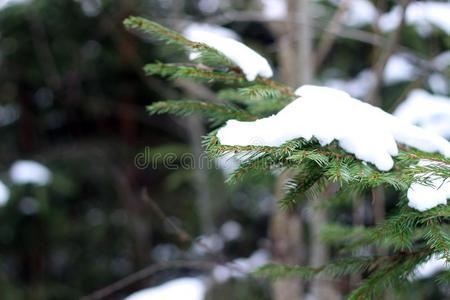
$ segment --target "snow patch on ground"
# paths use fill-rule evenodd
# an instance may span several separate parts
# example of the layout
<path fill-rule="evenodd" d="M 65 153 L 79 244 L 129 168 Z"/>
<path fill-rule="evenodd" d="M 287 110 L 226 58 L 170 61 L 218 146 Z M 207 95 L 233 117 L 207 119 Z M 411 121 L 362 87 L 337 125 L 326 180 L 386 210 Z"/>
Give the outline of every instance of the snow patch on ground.
<path fill-rule="evenodd" d="M 46 185 L 51 181 L 52 177 L 52 173 L 48 168 L 41 164 L 35 161 L 27 160 L 19 160 L 14 162 L 10 169 L 9 173 L 12 182 L 19 185 L 26 184 L 34 184 L 40 186 Z"/>
<path fill-rule="evenodd" d="M 407 97 L 397 108 L 394 112 L 394 115 L 408 122 L 433 132 L 450 140 L 450 98 L 445 96 L 433 95 L 421 89 L 415 89 Z"/>
<path fill-rule="evenodd" d="M 411 274 L 408 279 L 411 281 L 429 278 L 442 271 L 446 270 L 450 268 L 450 264 L 447 264 L 446 260 L 435 255 L 433 255 L 425 262 L 417 266 L 413 272 Z"/>
<path fill-rule="evenodd" d="M 268 78 L 273 76 L 273 72 L 267 60 L 255 51 L 242 43 L 236 40 L 231 33 L 229 29 L 222 28 L 220 29 L 212 25 L 198 25 L 192 25 L 186 29 L 183 33 L 188 39 L 196 42 L 203 43 L 217 50 L 227 57 L 242 70 L 249 81 L 253 81 L 258 75 L 264 77 Z M 192 59 L 198 58 L 198 54 L 194 53 L 189 57 Z"/>
<path fill-rule="evenodd" d="M 125 300 L 160 300 L 164 299 L 169 300 L 181 299 L 186 300 L 203 300 L 206 292 L 206 285 L 201 279 L 197 278 L 192 278 L 187 277 L 183 278 L 179 278 L 165 283 L 158 286 L 145 289 L 139 291 L 132 294 L 125 298 Z"/>
<path fill-rule="evenodd" d="M 433 26 L 437 27 L 449 34 L 450 34 L 450 3 L 431 1 L 425 2 L 413 2 L 408 5 L 406 12 L 406 24 L 415 26 L 418 32 L 423 36 L 427 36 L 432 32 Z M 399 26 L 401 18 L 401 9 L 399 6 L 395 6 L 390 12 L 384 14 L 380 17 L 378 25 L 382 31 L 391 31 Z"/>
<path fill-rule="evenodd" d="M 5 205 L 8 201 L 10 196 L 10 191 L 8 187 L 1 181 L 0 182 L 0 207 Z"/>
<path fill-rule="evenodd" d="M 299 97 L 275 115 L 251 122 L 244 122 L 230 119 L 225 126 L 218 130 L 217 136 L 220 142 L 225 145 L 238 145 L 242 146 L 251 145 L 279 146 L 288 141 L 297 138 L 311 139 L 316 138 L 323 147 L 336 140 L 344 150 L 355 155 L 358 159 L 372 163 L 380 170 L 387 171 L 391 169 L 394 163 L 392 157 L 398 154 L 397 142 L 428 152 L 438 152 L 446 156 L 450 156 L 450 143 L 440 136 L 408 123 L 380 109 L 360 101 L 342 91 L 330 88 L 307 85 L 298 88 L 296 93 Z"/>

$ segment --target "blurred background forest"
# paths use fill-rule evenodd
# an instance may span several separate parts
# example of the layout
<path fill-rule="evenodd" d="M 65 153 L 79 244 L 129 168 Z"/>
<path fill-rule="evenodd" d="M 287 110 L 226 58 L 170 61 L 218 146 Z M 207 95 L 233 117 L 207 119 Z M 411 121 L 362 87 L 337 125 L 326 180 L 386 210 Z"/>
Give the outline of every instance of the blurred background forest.
<path fill-rule="evenodd" d="M 225 263 L 238 259 L 242 268 L 250 270 L 278 255 L 275 249 L 277 232 L 281 228 L 301 228 L 293 234 L 303 237 L 290 253 L 280 261 L 310 263 L 323 262 L 329 256 L 315 257 L 313 253 L 328 253 L 328 249 L 317 239 L 317 225 L 330 217 L 351 224 L 369 224 L 380 221 L 396 201 L 397 194 L 380 190 L 383 207 L 371 208 L 371 194 L 357 207 L 335 208 L 329 216 L 318 216 L 308 208 L 296 212 L 295 216 L 285 216 L 276 210 L 277 186 L 270 174 L 231 187 L 224 182 L 234 163 L 229 160 L 216 162 L 216 167 L 173 170 L 160 163 L 156 168 L 136 166 L 136 159 L 149 148 L 151 157 L 172 152 L 175 166 L 183 154 L 192 153 L 197 159 L 202 152 L 201 137 L 206 131 L 207 122 L 196 116 L 184 118 L 147 115 L 145 107 L 155 101 L 180 97 L 214 99 L 214 89 L 187 80 L 172 82 L 156 77 L 146 77 L 141 69 L 145 63 L 157 61 L 181 61 L 180 53 L 171 48 L 137 36 L 123 29 L 122 20 L 129 15 L 140 15 L 180 31 L 195 22 L 204 22 L 225 27 L 236 32 L 244 42 L 269 59 L 276 72 L 276 78 L 296 87 L 305 81 L 339 88 L 391 112 L 414 92 L 430 97 L 436 94 L 449 101 L 450 29 L 450 2 L 431 2 L 442 6 L 426 16 L 402 15 L 396 1 L 342 0 L 303 1 L 265 0 L 17 0 L 0 2 L 0 180 L 0 299 L 78 299 L 145 268 L 148 273 L 104 294 L 93 295 L 90 299 L 121 299 L 138 290 L 185 276 L 205 276 L 209 278 L 206 299 L 276 299 L 266 281 L 242 276 Z M 418 282 L 408 299 L 446 299 L 450 292 L 426 279 Z M 450 139 L 450 110 L 441 110 L 439 133 Z M 334 284 L 332 296 L 314 296 L 314 285 L 305 287 L 312 299 L 338 299 L 344 287 Z M 276 226 L 279 215 L 288 222 L 281 227 Z M 419 2 L 412 1 L 408 10 Z"/>

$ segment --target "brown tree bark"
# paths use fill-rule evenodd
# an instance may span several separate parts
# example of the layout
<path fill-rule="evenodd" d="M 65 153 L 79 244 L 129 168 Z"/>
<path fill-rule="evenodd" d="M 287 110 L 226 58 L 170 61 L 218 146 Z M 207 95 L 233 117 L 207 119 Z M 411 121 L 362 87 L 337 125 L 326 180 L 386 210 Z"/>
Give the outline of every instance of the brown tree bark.
<path fill-rule="evenodd" d="M 279 36 L 277 41 L 278 57 L 281 79 L 285 83 L 295 87 L 302 83 L 310 81 L 310 68 L 306 67 L 301 70 L 305 57 L 309 55 L 310 39 L 308 28 L 305 30 L 304 25 L 296 20 L 298 12 L 301 7 L 298 0 L 287 0 L 288 10 L 287 22 L 282 23 L 280 27 L 272 26 L 276 36 Z M 297 211 L 287 211 L 280 208 L 276 202 L 275 208 L 270 221 L 269 233 L 271 242 L 272 260 L 277 263 L 292 265 L 300 264 L 305 255 L 304 251 L 305 247 L 303 239 L 303 222 L 300 215 Z M 298 279 L 277 279 L 272 285 L 273 300 L 303 299 L 303 283 Z M 286 171 L 281 174 L 277 180 L 275 195 L 277 200 L 283 199 L 284 194 L 283 188 L 286 181 L 290 179 L 293 175 L 291 171 Z"/>
<path fill-rule="evenodd" d="M 278 40 L 278 47 L 280 71 L 282 81 L 294 87 L 311 82 L 313 78 L 313 68 L 314 58 L 312 52 L 312 38 L 313 34 L 310 19 L 312 9 L 310 0 L 287 0 L 288 8 L 287 22 L 283 23 L 282 27 L 273 27 L 281 30 L 275 34 L 280 36 Z M 273 262 L 292 265 L 305 263 L 305 251 L 306 247 L 303 234 L 303 220 L 298 212 L 281 210 L 277 207 L 272 216 L 270 224 L 270 233 Z M 318 266 L 326 264 L 329 258 L 328 249 L 320 240 L 319 235 L 321 227 L 326 223 L 326 212 L 313 210 L 310 222 L 310 261 L 312 266 Z M 277 300 L 304 299 L 303 283 L 296 279 L 281 279 L 273 282 L 273 298 Z M 339 299 L 340 295 L 330 283 L 323 281 L 312 281 L 311 292 L 314 299 Z M 292 172 L 286 171 L 278 179 L 276 189 L 276 198 L 280 199 L 284 196 L 283 188 L 285 181 L 292 177 Z"/>

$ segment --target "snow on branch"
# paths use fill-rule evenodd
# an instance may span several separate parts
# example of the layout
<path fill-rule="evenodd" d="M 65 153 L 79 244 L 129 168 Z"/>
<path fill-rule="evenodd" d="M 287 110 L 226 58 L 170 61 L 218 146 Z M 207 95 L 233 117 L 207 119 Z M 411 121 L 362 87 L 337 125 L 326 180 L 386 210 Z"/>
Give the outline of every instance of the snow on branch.
<path fill-rule="evenodd" d="M 442 258 L 436 255 L 433 255 L 426 261 L 417 266 L 412 273 L 408 279 L 411 281 L 425 279 L 431 277 L 440 272 L 446 270 L 450 268 L 450 265 L 446 262 L 445 258 Z"/>
<path fill-rule="evenodd" d="M 267 60 L 252 49 L 237 40 L 237 35 L 232 33 L 232 31 L 222 28 L 217 28 L 216 26 L 196 24 L 189 27 L 183 32 L 187 39 L 195 42 L 204 44 L 215 49 L 220 52 L 238 66 L 244 73 L 248 81 L 253 81 L 259 75 L 266 78 L 272 77 L 273 72 Z M 198 57 L 198 51 L 190 54 L 190 59 L 194 59 Z"/>
<path fill-rule="evenodd" d="M 398 106 L 394 113 L 394 115 L 412 124 L 419 126 L 446 138 L 450 138 L 450 99 L 444 96 L 432 95 L 425 91 L 417 88 L 410 93 L 403 103 Z M 431 172 L 425 172 L 418 177 L 427 177 L 429 185 L 419 182 L 413 183 L 408 190 L 407 196 L 409 206 L 420 211 L 430 209 L 438 205 L 447 203 L 447 199 L 450 198 L 450 183 L 446 179 Z M 416 165 L 419 167 L 447 167 L 438 165 L 438 163 L 427 160 L 422 160 Z"/>
<path fill-rule="evenodd" d="M 328 145 L 336 139 L 342 149 L 354 155 L 358 159 L 374 164 L 380 171 L 388 171 L 395 165 L 392 156 L 398 155 L 398 149 L 397 142 L 427 152 L 438 152 L 447 157 L 450 157 L 450 143 L 440 136 L 408 123 L 385 112 L 380 109 L 350 97 L 347 93 L 335 89 L 315 86 L 307 85 L 298 88 L 296 93 L 299 97 L 275 115 L 250 122 L 243 122 L 235 120 L 229 120 L 217 133 L 220 144 L 243 146 L 255 145 L 264 146 L 279 146 L 287 141 L 298 138 L 309 140 L 316 138 L 322 146 Z"/>
<path fill-rule="evenodd" d="M 421 174 L 417 176 L 426 178 L 428 184 L 417 182 L 412 183 L 407 193 L 408 201 L 408 206 L 409 206 L 420 211 L 424 211 L 435 207 L 441 204 L 447 204 L 447 199 L 450 198 L 450 182 L 444 178 L 433 173 L 433 167 L 446 167 L 427 160 L 422 160 L 416 165 L 419 167 L 430 167 L 431 172 Z"/>

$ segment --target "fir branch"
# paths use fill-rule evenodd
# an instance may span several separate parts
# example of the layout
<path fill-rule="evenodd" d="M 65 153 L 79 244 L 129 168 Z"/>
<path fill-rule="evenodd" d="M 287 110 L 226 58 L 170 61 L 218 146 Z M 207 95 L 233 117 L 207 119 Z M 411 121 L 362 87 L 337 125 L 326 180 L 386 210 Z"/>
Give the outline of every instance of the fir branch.
<path fill-rule="evenodd" d="M 419 263 L 423 262 L 429 255 L 428 253 L 421 251 L 411 253 L 403 253 L 400 255 L 382 257 L 383 263 L 379 263 L 380 267 L 366 278 L 359 287 L 352 292 L 348 298 L 350 300 L 378 299 L 387 288 L 394 286 L 399 289 L 408 284 L 407 278 Z"/>
<path fill-rule="evenodd" d="M 448 245 L 448 233 L 442 230 L 442 220 L 447 219 L 450 215 L 450 206 L 441 206 L 422 212 L 420 212 L 413 209 L 407 208 L 401 210 L 394 215 L 390 216 L 381 224 L 373 228 L 367 229 L 358 237 L 355 235 L 349 235 L 353 241 L 344 239 L 345 247 L 341 250 L 352 250 L 373 245 L 384 247 L 391 247 L 396 251 L 408 251 L 413 249 L 413 245 L 424 239 L 428 245 L 428 250 L 445 254 L 445 245 Z M 433 225 L 437 228 L 430 229 L 429 225 Z"/>
<path fill-rule="evenodd" d="M 252 99 L 276 99 L 282 97 L 282 92 L 278 89 L 273 88 L 273 86 L 264 85 L 260 84 L 256 84 L 250 86 L 238 89 L 237 92 L 247 98 Z"/>
<path fill-rule="evenodd" d="M 273 264 L 269 264 L 259 268 L 252 275 L 271 279 L 288 278 L 300 278 L 308 280 L 321 275 L 328 277 L 339 278 L 348 275 L 364 272 L 371 272 L 359 287 L 353 291 L 349 298 L 354 300 L 371 299 L 376 299 L 386 288 L 395 284 L 397 288 L 407 281 L 407 276 L 414 270 L 415 266 L 424 261 L 429 257 L 429 253 L 425 251 L 416 251 L 418 252 L 404 253 L 400 255 L 386 256 L 358 256 L 339 259 L 324 266 L 314 268 L 310 267 Z"/>
<path fill-rule="evenodd" d="M 381 261 L 379 257 L 373 256 L 360 256 L 358 257 L 350 257 L 337 260 L 327 265 L 314 268 L 312 267 L 298 266 L 294 266 L 279 264 L 269 264 L 259 268 L 252 273 L 255 276 L 273 279 L 286 278 L 300 278 L 308 280 L 320 275 L 329 276 L 335 278 L 343 277 L 343 276 L 372 269 L 376 267 Z"/>
<path fill-rule="evenodd" d="M 213 62 L 223 66 L 233 67 L 234 65 L 227 57 L 217 50 L 202 43 L 195 42 L 188 39 L 182 35 L 163 26 L 155 22 L 153 22 L 141 17 L 131 16 L 122 21 L 125 27 L 130 30 L 136 30 L 155 38 L 168 44 L 172 44 L 180 46 L 189 51 L 199 53 L 209 62 Z"/>
<path fill-rule="evenodd" d="M 245 78 L 238 66 L 235 65 L 230 59 L 214 48 L 202 43 L 195 42 L 188 39 L 182 35 L 159 24 L 141 17 L 131 16 L 122 21 L 125 27 L 130 30 L 136 30 L 169 44 L 173 44 L 182 47 L 191 52 L 199 53 L 200 57 L 198 61 L 214 66 L 218 66 L 225 67 L 238 78 L 230 81 L 237 82 L 248 82 Z M 281 94 L 285 94 L 293 98 L 295 95 L 291 88 L 269 79 L 258 76 L 255 81 L 263 86 L 270 87 L 275 90 L 279 90 Z M 222 79 L 226 81 L 230 80 Z"/>
<path fill-rule="evenodd" d="M 276 113 L 282 109 L 291 102 L 293 98 L 282 93 L 278 90 L 274 89 L 271 87 L 266 87 L 267 93 L 265 92 L 258 95 L 255 93 L 249 98 L 248 91 L 245 87 L 243 88 L 231 88 L 223 89 L 218 92 L 218 98 L 224 100 L 237 103 L 245 106 L 247 110 L 251 113 L 259 116 L 260 117 L 265 117 Z M 273 95 L 275 94 L 280 95 L 275 98 L 265 98 L 263 97 Z"/>
<path fill-rule="evenodd" d="M 424 235 L 424 237 L 429 248 L 436 252 L 441 254 L 450 265 L 450 236 L 447 232 L 443 231 L 441 227 L 437 224 L 436 220 L 431 220 Z"/>
<path fill-rule="evenodd" d="M 310 279 L 314 277 L 320 270 L 315 268 L 300 266 L 295 266 L 276 264 L 268 264 L 258 268 L 252 274 L 253 276 L 262 277 L 273 279 L 284 278 L 295 278 Z"/>
<path fill-rule="evenodd" d="M 228 105 L 211 103 L 194 100 L 167 100 L 165 101 L 157 102 L 147 107 L 147 111 L 152 114 L 161 114 L 168 113 L 180 116 L 186 116 L 195 113 L 199 113 L 209 118 L 213 123 L 213 125 L 219 125 L 230 119 L 236 119 L 246 121 L 255 120 L 256 117 L 240 109 Z"/>
<path fill-rule="evenodd" d="M 439 285 L 448 285 L 450 282 L 450 270 L 446 270 L 437 276 L 436 281 Z"/>
<path fill-rule="evenodd" d="M 194 65 L 196 66 L 181 64 L 166 63 L 157 62 L 159 63 L 148 64 L 144 66 L 144 70 L 147 75 L 159 75 L 164 77 L 168 77 L 170 80 L 174 80 L 178 78 L 188 78 L 196 80 L 203 81 L 210 83 L 217 82 L 232 84 L 244 84 L 247 82 L 244 76 L 236 74 L 232 72 L 221 71 L 212 69 L 202 65 Z"/>
<path fill-rule="evenodd" d="M 236 170 L 227 178 L 226 182 L 232 184 L 236 184 L 241 181 L 245 178 L 251 176 L 256 176 L 261 175 L 263 171 L 269 170 L 272 163 L 270 156 L 266 155 L 259 156 L 250 152 L 239 155 L 240 160 L 246 158 L 246 161 L 242 162 Z"/>
<path fill-rule="evenodd" d="M 281 207 L 286 208 L 292 207 L 294 204 L 298 204 L 299 199 L 302 199 L 303 194 L 308 190 L 322 177 L 324 173 L 324 169 L 319 166 L 314 160 L 310 160 L 303 163 L 300 169 L 296 175 L 285 186 L 286 192 L 284 197 L 280 201 Z"/>
<path fill-rule="evenodd" d="M 256 78 L 255 81 L 250 83 L 242 73 L 237 73 L 230 69 L 216 69 L 200 64 L 195 65 L 189 64 L 184 64 L 166 63 L 156 62 L 158 63 L 148 64 L 144 66 L 144 72 L 148 75 L 159 75 L 165 77 L 167 77 L 172 80 L 179 78 L 188 78 L 196 80 L 203 81 L 210 83 L 217 82 L 228 84 L 251 85 L 255 82 L 260 84 L 262 86 L 266 86 L 266 90 L 272 90 L 272 94 L 278 93 L 283 96 L 291 98 L 295 96 L 292 90 L 288 87 L 271 80 L 259 77 Z"/>

